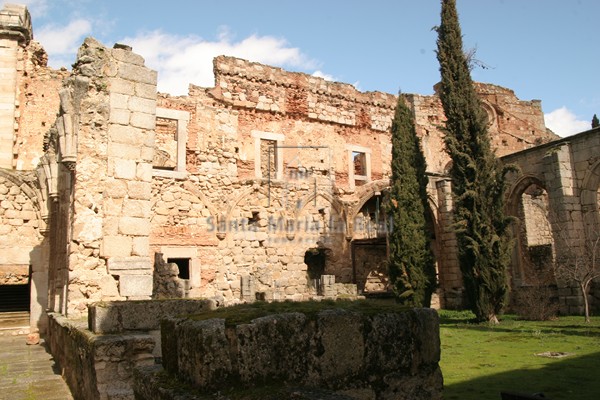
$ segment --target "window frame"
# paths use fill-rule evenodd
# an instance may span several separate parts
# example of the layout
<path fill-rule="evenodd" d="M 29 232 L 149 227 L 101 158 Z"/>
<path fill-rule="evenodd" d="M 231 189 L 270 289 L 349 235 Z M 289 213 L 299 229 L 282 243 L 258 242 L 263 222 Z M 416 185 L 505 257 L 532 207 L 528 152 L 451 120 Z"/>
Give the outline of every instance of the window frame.
<path fill-rule="evenodd" d="M 283 176 L 283 153 L 281 144 L 285 141 L 285 135 L 277 133 L 258 131 L 252 131 L 251 135 L 254 139 L 254 151 L 255 173 L 255 177 L 259 179 L 266 179 L 262 176 L 261 163 L 261 140 L 267 140 L 276 142 L 274 149 L 275 153 L 275 180 L 281 180 Z"/>
<path fill-rule="evenodd" d="M 176 167 L 172 170 L 159 169 L 152 167 L 153 176 L 169 178 L 182 179 L 187 178 L 186 161 L 187 133 L 187 129 L 190 118 L 190 113 L 186 111 L 156 107 L 156 118 L 163 118 L 177 121 L 177 129 L 176 133 L 177 149 Z"/>
<path fill-rule="evenodd" d="M 356 187 L 356 181 L 363 181 L 367 183 L 371 181 L 371 149 L 366 147 L 356 145 L 348 144 L 346 147 L 348 159 L 348 178 L 349 188 L 353 191 Z M 360 153 L 364 154 L 365 166 L 366 175 L 356 175 L 355 172 L 354 157 L 354 153 Z"/>

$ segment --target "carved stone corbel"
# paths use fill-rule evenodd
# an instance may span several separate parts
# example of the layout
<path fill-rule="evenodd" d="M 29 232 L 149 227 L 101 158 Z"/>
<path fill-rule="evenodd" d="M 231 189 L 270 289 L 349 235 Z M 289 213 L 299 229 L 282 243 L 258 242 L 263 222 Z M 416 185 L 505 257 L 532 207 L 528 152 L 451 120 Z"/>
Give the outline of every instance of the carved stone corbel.
<path fill-rule="evenodd" d="M 60 100 L 60 106 L 61 112 L 56 121 L 56 128 L 58 132 L 58 137 L 60 158 L 60 162 L 64 163 L 72 171 L 77 160 L 77 141 L 78 125 L 74 111 L 73 100 L 69 89 L 64 89 L 59 92 Z"/>

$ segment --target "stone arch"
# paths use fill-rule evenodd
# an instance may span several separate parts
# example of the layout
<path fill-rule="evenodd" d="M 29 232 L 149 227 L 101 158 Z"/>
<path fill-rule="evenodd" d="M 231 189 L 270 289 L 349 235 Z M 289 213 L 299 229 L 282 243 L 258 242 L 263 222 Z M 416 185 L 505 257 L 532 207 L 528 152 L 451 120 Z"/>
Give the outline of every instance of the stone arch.
<path fill-rule="evenodd" d="M 209 200 L 198 187 L 190 182 L 186 181 L 183 185 L 184 189 L 190 193 L 198 198 L 205 206 L 209 212 L 212 217 L 216 217 L 218 214 L 218 212 L 212 201 Z"/>
<path fill-rule="evenodd" d="M 294 216 L 296 217 L 300 215 L 302 211 L 306 206 L 320 197 L 329 203 L 341 217 L 344 217 L 347 213 L 345 205 L 338 199 L 333 196 L 329 193 L 321 190 L 311 193 L 300 200 L 300 206 L 295 209 Z"/>
<path fill-rule="evenodd" d="M 526 175 L 519 178 L 509 192 L 506 208 L 507 214 L 517 218 L 517 222 L 513 226 L 513 235 L 515 239 L 510 273 L 512 280 L 513 289 L 517 295 L 520 287 L 530 285 L 536 286 L 553 284 L 554 276 L 547 264 L 547 257 L 554 258 L 554 242 L 552 224 L 550 216 L 550 205 L 547 198 L 544 201 L 544 193 L 547 197 L 547 188 L 544 181 L 535 175 Z M 530 201 L 529 209 L 525 210 L 524 196 L 529 189 L 538 187 L 534 198 L 541 199 L 542 204 L 535 205 Z M 544 234 L 543 220 L 539 220 L 536 225 L 541 233 L 534 235 L 529 230 L 527 218 L 544 218 L 546 223 L 546 233 Z M 545 265 L 546 271 L 538 269 Z"/>
<path fill-rule="evenodd" d="M 546 185 L 544 181 L 538 177 L 534 175 L 524 175 L 519 178 L 512 186 L 508 192 L 507 203 L 506 208 L 507 214 L 513 216 L 517 216 L 520 199 L 520 197 L 527 188 L 533 184 L 537 185 L 547 190 Z"/>
<path fill-rule="evenodd" d="M 40 188 L 36 186 L 37 178 L 27 176 L 17 172 L 9 171 L 11 170 L 0 169 L 0 178 L 3 178 L 10 182 L 21 190 L 31 201 L 40 225 L 39 226 L 41 232 L 45 232 L 46 222 L 42 216 L 41 208 L 45 206 L 44 197 L 41 192 Z"/>
<path fill-rule="evenodd" d="M 220 218 L 230 219 L 232 215 L 234 210 L 238 207 L 241 202 L 246 199 L 253 194 L 258 193 L 268 197 L 269 193 L 268 189 L 259 184 L 255 184 L 251 186 L 246 188 L 232 195 L 233 201 L 227 202 L 227 206 L 225 210 L 221 212 L 218 216 Z"/>
<path fill-rule="evenodd" d="M 487 124 L 489 129 L 496 131 L 498 130 L 498 118 L 496 110 L 494 106 L 485 100 L 481 100 L 481 103 L 482 107 L 486 113 L 487 119 Z"/>
<path fill-rule="evenodd" d="M 44 331 L 47 324 L 44 311 L 47 307 L 48 277 L 48 260 L 43 258 L 46 253 L 43 249 L 48 245 L 46 236 L 46 224 L 40 208 L 45 205 L 44 198 L 40 190 L 35 172 L 19 172 L 0 169 L 0 180 L 5 188 L 2 192 L 3 201 L 0 227 L 2 231 L 0 235 L 0 284 L 18 285 L 23 287 L 23 305 L 29 312 L 31 329 Z"/>
<path fill-rule="evenodd" d="M 308 260 L 310 254 L 319 254 L 322 258 L 322 267 L 320 271 L 326 275 L 335 275 L 337 282 L 349 283 L 352 278 L 350 259 L 348 255 L 347 228 L 346 218 L 347 212 L 346 205 L 328 191 L 318 190 L 304 194 L 298 202 L 298 207 L 292 211 L 293 215 L 292 220 L 299 228 L 295 233 L 295 240 L 299 247 L 305 250 L 304 258 L 310 290 L 314 290 L 310 286 L 310 280 L 316 278 L 311 273 L 311 264 Z"/>
<path fill-rule="evenodd" d="M 260 214 L 269 214 L 269 224 L 267 231 L 271 233 L 277 233 L 281 234 L 285 231 L 287 221 L 291 218 L 290 213 L 284 206 L 281 201 L 277 196 L 281 194 L 282 187 L 278 187 L 274 189 L 257 184 L 255 184 L 231 195 L 232 201 L 227 201 L 227 206 L 225 210 L 219 211 L 215 208 L 216 224 L 218 228 L 224 224 L 228 226 L 232 223 L 235 223 L 235 212 L 245 200 L 252 199 L 256 199 L 256 203 L 252 205 L 253 212 Z M 219 239 L 223 239 L 231 229 L 227 228 L 224 232 L 217 232 Z"/>
<path fill-rule="evenodd" d="M 351 206 L 348 211 L 348 221 L 351 222 L 366 203 L 372 198 L 375 193 L 383 191 L 390 188 L 390 179 L 379 180 L 370 182 L 358 188 L 355 193 L 358 198 L 358 202 Z"/>

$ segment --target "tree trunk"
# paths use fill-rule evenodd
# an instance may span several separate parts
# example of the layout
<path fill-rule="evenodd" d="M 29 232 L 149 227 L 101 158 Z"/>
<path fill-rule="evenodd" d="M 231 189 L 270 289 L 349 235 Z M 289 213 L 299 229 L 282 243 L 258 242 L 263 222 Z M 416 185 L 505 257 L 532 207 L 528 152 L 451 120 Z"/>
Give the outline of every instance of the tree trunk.
<path fill-rule="evenodd" d="M 584 302 L 584 308 L 585 322 L 588 323 L 590 322 L 589 310 L 589 306 L 587 294 L 587 291 L 589 284 L 588 282 L 583 282 L 581 283 L 580 284 L 580 289 L 581 289 Z"/>

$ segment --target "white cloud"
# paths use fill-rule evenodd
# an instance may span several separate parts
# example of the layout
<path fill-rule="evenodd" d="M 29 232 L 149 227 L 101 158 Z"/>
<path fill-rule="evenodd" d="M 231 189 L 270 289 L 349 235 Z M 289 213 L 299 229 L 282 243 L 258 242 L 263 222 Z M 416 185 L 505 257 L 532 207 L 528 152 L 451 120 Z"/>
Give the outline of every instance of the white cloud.
<path fill-rule="evenodd" d="M 317 63 L 301 52 L 298 48 L 290 46 L 285 39 L 268 36 L 253 35 L 237 42 L 232 39 L 227 27 L 221 27 L 217 40 L 213 41 L 206 40 L 196 36 L 180 36 L 170 34 L 157 30 L 141 34 L 135 37 L 124 38 L 119 42 L 132 46 L 133 51 L 143 56 L 146 61 L 146 65 L 158 71 L 158 90 L 176 95 L 187 94 L 187 90 L 190 83 L 201 86 L 214 86 L 213 66 L 212 62 L 214 57 L 220 55 L 229 55 L 271 65 L 288 68 L 296 68 L 304 70 L 316 68 Z"/>
<path fill-rule="evenodd" d="M 63 66 L 55 64 L 57 60 L 63 60 L 68 57 L 71 63 L 75 61 L 73 56 L 83 41 L 84 37 L 92 32 L 92 24 L 89 20 L 83 19 L 74 19 L 67 26 L 50 25 L 46 25 L 37 30 L 35 34 L 35 39 L 41 43 L 50 56 L 50 64 L 54 67 Z"/>
<path fill-rule="evenodd" d="M 559 136 L 563 137 L 591 129 L 591 122 L 577 119 L 576 115 L 564 106 L 555 110 L 545 114 L 544 117 L 546 126 Z"/>
<path fill-rule="evenodd" d="M 312 76 L 320 78 L 322 78 L 327 81 L 331 81 L 334 82 L 338 80 L 331 75 L 325 73 L 319 70 L 316 70 L 312 75 Z"/>
<path fill-rule="evenodd" d="M 48 9 L 48 0 L 10 0 L 6 1 L 0 1 L 0 8 L 3 8 L 5 4 L 19 4 L 27 6 L 28 9 L 32 15 L 36 16 L 40 16 L 45 14 Z"/>

